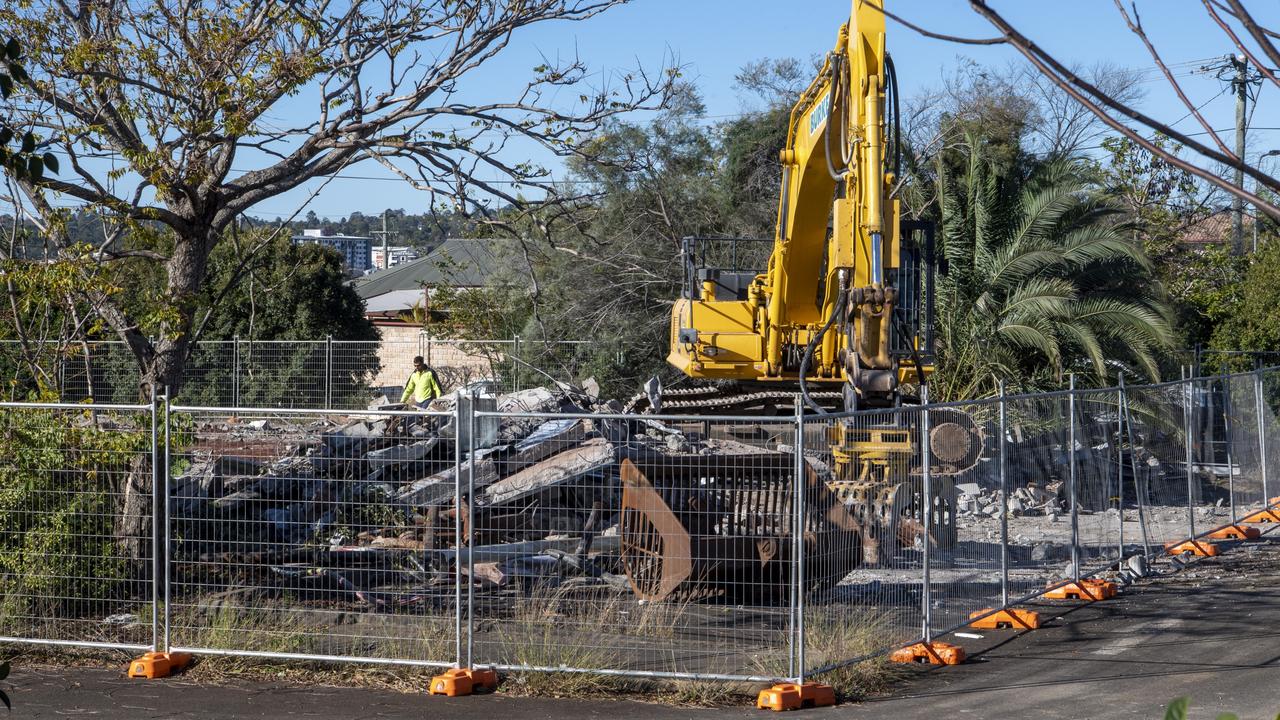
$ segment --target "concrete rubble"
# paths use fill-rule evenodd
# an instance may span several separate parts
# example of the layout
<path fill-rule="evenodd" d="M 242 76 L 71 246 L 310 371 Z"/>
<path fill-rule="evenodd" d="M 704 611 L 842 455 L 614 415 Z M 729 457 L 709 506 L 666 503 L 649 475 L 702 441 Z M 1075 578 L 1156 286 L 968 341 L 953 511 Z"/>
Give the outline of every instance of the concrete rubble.
<path fill-rule="evenodd" d="M 488 399 L 462 428 L 455 427 L 456 395 L 435 400 L 426 416 L 407 416 L 383 400 L 353 416 L 288 416 L 249 419 L 221 418 L 198 424 L 185 470 L 171 479 L 169 508 L 179 565 L 199 574 L 188 581 L 333 599 L 356 597 L 374 609 L 430 604 L 453 594 L 459 580 L 486 592 L 517 592 L 567 582 L 631 591 L 618 559 L 621 488 L 618 465 L 624 457 L 759 452 L 758 448 L 728 440 L 708 440 L 650 418 L 620 419 L 597 417 L 619 409 L 572 388 L 536 388 Z"/>

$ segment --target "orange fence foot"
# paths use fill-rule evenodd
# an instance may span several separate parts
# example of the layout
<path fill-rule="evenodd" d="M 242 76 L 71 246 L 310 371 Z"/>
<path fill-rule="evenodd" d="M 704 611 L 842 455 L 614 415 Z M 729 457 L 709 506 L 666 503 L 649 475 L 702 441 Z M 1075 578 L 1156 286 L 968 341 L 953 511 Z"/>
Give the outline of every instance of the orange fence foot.
<path fill-rule="evenodd" d="M 1240 525 L 1229 525 L 1217 529 L 1207 535 L 1206 537 L 1213 540 L 1257 540 L 1262 536 L 1259 528 L 1247 527 Z"/>
<path fill-rule="evenodd" d="M 433 677 L 430 683 L 429 692 L 433 695 L 444 695 L 449 697 L 470 695 L 476 692 L 490 692 L 496 690 L 498 683 L 496 670 L 488 669 L 454 668 L 442 674 Z"/>
<path fill-rule="evenodd" d="M 966 657 L 963 648 L 949 643 L 934 641 L 927 643 L 919 643 L 894 651 L 890 657 L 890 661 L 898 663 L 925 663 L 939 665 L 955 665 L 963 663 Z"/>
<path fill-rule="evenodd" d="M 1172 555 L 1180 555 L 1185 553 L 1189 553 L 1196 556 L 1207 557 L 1220 555 L 1220 551 L 1218 547 L 1212 543 L 1200 541 L 1189 540 L 1178 543 L 1169 543 L 1166 547 L 1167 552 Z"/>
<path fill-rule="evenodd" d="M 804 708 L 830 706 L 835 704 L 836 700 L 833 686 L 814 682 L 808 682 L 803 684 L 781 683 L 760 692 L 757 701 L 757 708 L 778 711 L 784 711 Z"/>
<path fill-rule="evenodd" d="M 1092 602 L 1114 597 L 1117 593 L 1117 585 L 1112 582 L 1093 579 L 1083 579 L 1078 582 L 1070 582 L 1059 587 L 1053 588 L 1045 592 L 1043 597 L 1051 599 L 1061 599 L 1078 600 Z"/>
<path fill-rule="evenodd" d="M 1038 629 L 1040 625 L 1039 612 L 1011 608 L 994 612 L 989 608 L 972 613 L 970 617 L 975 620 L 969 626 L 976 629 Z"/>
<path fill-rule="evenodd" d="M 1268 509 L 1255 512 L 1243 518 L 1240 522 L 1257 524 L 1268 523 L 1280 523 L 1280 514 L 1276 510 Z"/>
<path fill-rule="evenodd" d="M 176 652 L 149 652 L 129 663 L 128 677 L 135 678 L 155 679 L 168 677 L 186 668 L 189 664 L 192 658 L 191 654 Z"/>

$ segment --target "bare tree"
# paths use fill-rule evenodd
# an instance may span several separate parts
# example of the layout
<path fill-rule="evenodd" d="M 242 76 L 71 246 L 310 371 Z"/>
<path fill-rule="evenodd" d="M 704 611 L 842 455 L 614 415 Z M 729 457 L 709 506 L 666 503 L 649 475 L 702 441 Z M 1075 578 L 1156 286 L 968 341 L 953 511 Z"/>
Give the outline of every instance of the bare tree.
<path fill-rule="evenodd" d="M 1096 147 L 1108 133 L 1108 127 L 1086 108 L 1072 98 L 1053 82 L 1030 67 L 1023 65 L 1016 68 L 1012 74 L 1013 81 L 1036 104 L 1038 117 L 1031 129 L 1037 149 L 1045 155 L 1059 157 L 1072 155 Z M 1141 100 L 1145 94 L 1138 80 L 1139 72 L 1103 61 L 1096 63 L 1085 69 L 1073 65 L 1072 71 L 1084 77 L 1120 102 L 1131 105 Z"/>
<path fill-rule="evenodd" d="M 1037 72 L 1113 131 L 1133 141 L 1149 153 L 1249 203 L 1268 216 L 1280 220 L 1280 204 L 1221 177 L 1213 168 L 1220 166 L 1238 170 L 1272 193 L 1280 193 L 1280 179 L 1230 149 L 1218 132 L 1205 121 L 1193 99 L 1188 96 L 1145 31 L 1135 3 L 1126 6 L 1123 0 L 1114 0 L 1120 19 L 1143 44 L 1187 111 L 1202 125 L 1207 141 L 1175 129 L 1172 123 L 1141 112 L 1115 88 L 1097 83 L 1054 57 L 983 0 L 968 0 L 972 10 L 990 23 L 999 35 L 986 38 L 962 37 L 933 31 L 882 8 L 885 16 L 927 37 L 964 44 L 1012 46 L 1022 54 Z M 1205 31 L 1220 33 L 1272 84 L 1280 89 L 1280 80 L 1275 69 L 1280 66 L 1280 33 L 1259 23 L 1242 0 L 1201 0 L 1205 14 Z M 1150 138 L 1155 133 L 1176 140 L 1177 146 L 1159 145 Z M 1189 152 L 1193 157 L 1184 158 L 1175 147 Z"/>
<path fill-rule="evenodd" d="M 640 69 L 595 80 L 578 57 L 540 62 L 520 89 L 502 98 L 468 84 L 481 67 L 494 64 L 521 29 L 552 21 L 585 21 L 628 0 L 351 0 L 252 0 L 234 5 L 210 0 L 57 2 L 8 5 L 0 10 L 0 34 L 25 38 L 30 83 L 18 89 L 12 120 L 63 158 L 64 177 L 13 177 L 22 191 L 9 199 L 32 216 L 61 251 L 70 252 L 58 220 L 59 200 L 92 206 L 113 221 L 93 257 L 101 264 L 138 256 L 164 266 L 163 312 L 135 318 L 110 294 L 86 289 L 84 300 L 132 350 L 142 372 L 142 387 L 181 388 L 185 363 L 210 311 L 193 303 L 207 279 L 209 255 L 238 216 L 262 201 L 362 163 L 377 162 L 425 193 L 424 204 L 451 208 L 493 223 L 524 215 L 535 230 L 547 231 L 548 208 L 579 200 L 529 157 L 530 146 L 555 157 L 582 155 L 580 141 L 611 118 L 636 110 L 661 107 L 678 73 L 669 66 L 654 74 Z M 143 248 L 127 241 L 131 231 L 144 226 L 166 230 L 173 242 Z M 298 102 L 313 108 L 303 122 L 281 127 L 279 117 L 297 117 Z"/>

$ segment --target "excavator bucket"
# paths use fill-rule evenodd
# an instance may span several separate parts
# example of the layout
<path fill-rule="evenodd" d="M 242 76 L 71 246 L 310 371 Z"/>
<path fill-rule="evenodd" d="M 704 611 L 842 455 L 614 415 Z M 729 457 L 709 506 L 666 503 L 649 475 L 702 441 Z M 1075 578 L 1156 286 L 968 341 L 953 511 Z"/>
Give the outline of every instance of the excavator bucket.
<path fill-rule="evenodd" d="M 773 602 L 786 599 L 795 573 L 796 541 L 803 542 L 803 579 L 807 590 L 833 586 L 860 563 L 863 532 L 859 524 L 806 463 L 802 472 L 802 492 L 796 493 L 794 454 L 778 452 L 747 455 L 685 455 L 627 459 L 622 462 L 621 558 L 634 592 L 644 600 L 720 598 L 752 602 Z M 796 499 L 803 499 L 802 509 L 797 513 Z"/>

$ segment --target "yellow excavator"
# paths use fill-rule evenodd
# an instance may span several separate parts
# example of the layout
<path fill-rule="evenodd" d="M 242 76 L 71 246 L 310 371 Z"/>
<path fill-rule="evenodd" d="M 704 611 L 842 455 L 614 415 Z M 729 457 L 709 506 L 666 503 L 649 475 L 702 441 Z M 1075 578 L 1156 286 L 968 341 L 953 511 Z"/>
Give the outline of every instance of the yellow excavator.
<path fill-rule="evenodd" d="M 807 520 L 810 537 L 821 538 L 820 527 L 858 540 L 837 554 L 847 559 L 854 544 L 867 562 L 891 562 L 899 549 L 917 545 L 926 526 L 938 549 L 955 543 L 955 492 L 951 477 L 976 463 L 981 453 L 982 435 L 963 413 L 931 412 L 929 458 L 922 457 L 917 414 L 901 408 L 918 403 L 932 371 L 934 258 L 932 225 L 902 220 L 895 191 L 901 180 L 897 83 L 888 52 L 881 0 L 853 0 L 850 21 L 841 27 L 836 44 L 790 114 L 787 143 L 780 156 L 782 179 L 776 230 L 766 271 L 738 268 L 739 241 L 689 237 L 684 244 L 685 288 L 672 311 L 669 362 L 690 378 L 707 381 L 688 388 L 646 388 L 650 410 L 661 414 L 777 411 L 802 400 L 825 442 L 833 471 L 820 482 L 812 475 L 780 482 L 805 482 L 825 515 Z M 654 551 L 653 538 L 668 538 L 680 527 L 681 483 L 672 477 L 654 485 L 664 469 L 635 467 L 624 473 L 624 531 L 634 525 L 636 577 L 661 578 L 636 587 L 675 587 L 673 563 L 680 553 Z M 755 487 L 771 487 L 769 479 L 724 459 L 720 474 Z M 926 463 L 935 473 L 929 497 L 925 498 L 921 472 Z M 663 556 L 663 576 L 639 561 Z M 726 540 L 690 534 L 704 543 Z M 702 471 L 701 488 L 708 488 L 708 472 Z M 729 242 L 731 252 L 711 249 Z M 842 571 L 849 565 L 836 563 L 828 569 Z M 732 257 L 731 267 L 713 265 Z"/>
<path fill-rule="evenodd" d="M 738 381 L 739 387 L 766 393 L 806 393 L 810 406 L 832 406 L 832 387 L 847 409 L 900 405 L 904 383 L 922 384 L 928 377 L 932 232 L 924 223 L 903 223 L 893 191 L 899 177 L 897 99 L 892 62 L 885 50 L 885 17 L 871 1 L 854 0 L 850 22 L 840 29 L 837 44 L 791 112 L 787 144 L 781 153 L 782 179 L 776 234 L 765 273 L 699 266 L 700 244 L 717 241 L 690 237 L 685 244 L 686 290 L 672 311 L 670 363 L 691 378 Z"/>

